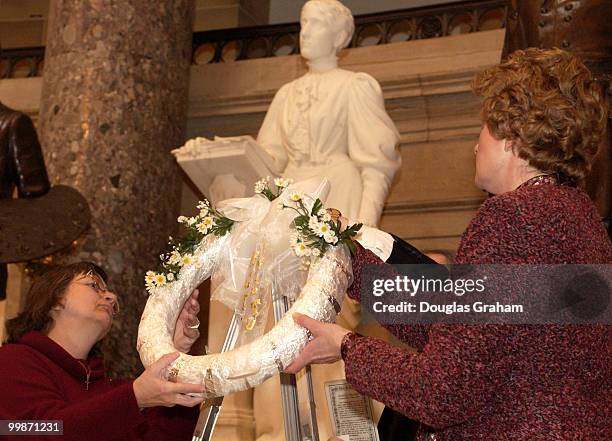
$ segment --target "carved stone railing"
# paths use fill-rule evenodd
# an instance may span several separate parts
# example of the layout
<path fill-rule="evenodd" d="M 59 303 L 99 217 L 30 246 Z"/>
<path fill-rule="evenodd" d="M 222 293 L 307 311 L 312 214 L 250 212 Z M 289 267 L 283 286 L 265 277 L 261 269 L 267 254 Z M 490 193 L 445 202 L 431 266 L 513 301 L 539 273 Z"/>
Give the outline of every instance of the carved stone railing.
<path fill-rule="evenodd" d="M 473 0 L 447 4 L 357 16 L 355 20 L 356 30 L 349 47 L 361 47 L 421 39 L 431 38 L 504 28 L 509 0 Z M 193 64 L 215 63 L 295 54 L 299 54 L 299 23 L 286 24 L 197 32 L 193 33 Z M 42 75 L 44 59 L 44 46 L 31 48 L 3 50 L 0 56 L 0 78 L 14 78 L 38 76 Z"/>
<path fill-rule="evenodd" d="M 496 29 L 505 28 L 508 0 L 473 0 L 447 4 L 357 16 L 355 20 L 355 33 L 349 47 L 359 47 L 461 34 Z M 299 53 L 299 23 L 199 32 L 193 34 L 193 64 L 203 64 L 288 55 Z"/>
<path fill-rule="evenodd" d="M 44 61 L 44 47 L 29 47 L 31 48 L 7 49 L 3 49 L 0 54 L 0 78 L 20 78 L 42 76 Z"/>

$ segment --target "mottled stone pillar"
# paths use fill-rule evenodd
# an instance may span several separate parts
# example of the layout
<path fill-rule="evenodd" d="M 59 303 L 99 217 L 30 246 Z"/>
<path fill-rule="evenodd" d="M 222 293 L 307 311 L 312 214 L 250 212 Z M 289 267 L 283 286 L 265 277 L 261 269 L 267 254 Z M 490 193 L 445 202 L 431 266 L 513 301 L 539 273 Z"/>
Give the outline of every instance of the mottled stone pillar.
<path fill-rule="evenodd" d="M 143 281 L 144 271 L 156 266 L 159 253 L 164 249 L 168 237 L 175 229 L 179 201 L 180 181 L 178 169 L 170 152 L 184 141 L 190 60 L 193 0 L 51 0 L 40 118 L 40 134 L 51 181 L 74 186 L 88 199 L 92 212 L 92 227 L 82 246 L 72 260 L 91 260 L 105 268 L 120 299 L 122 310 L 103 346 L 109 367 L 116 376 L 132 375 L 141 368 L 135 348 L 137 326 L 146 298 Z"/>

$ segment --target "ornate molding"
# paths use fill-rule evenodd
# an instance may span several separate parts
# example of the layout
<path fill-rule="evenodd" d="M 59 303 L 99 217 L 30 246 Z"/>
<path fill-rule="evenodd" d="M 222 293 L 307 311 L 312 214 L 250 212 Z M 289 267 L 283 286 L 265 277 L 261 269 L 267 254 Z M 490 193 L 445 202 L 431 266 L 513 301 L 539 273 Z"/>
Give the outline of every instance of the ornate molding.
<path fill-rule="evenodd" d="M 505 28 L 509 0 L 471 0 L 444 5 L 432 6 L 357 16 L 355 20 L 356 28 L 350 48 L 359 48 L 456 35 L 460 35 Z M 299 54 L 299 23 L 225 29 L 193 33 L 192 46 L 192 64 L 197 65 L 291 55 Z M 2 50 L 0 54 L 0 78 L 21 78 L 42 76 L 44 66 L 45 46 Z"/>
<path fill-rule="evenodd" d="M 478 32 L 483 30 L 500 29 L 506 27 L 506 16 L 510 0 L 473 0 L 443 5 L 431 6 L 355 16 L 355 32 L 349 47 L 354 48 L 425 39 Z M 274 57 L 299 54 L 299 23 L 284 24 L 198 32 L 193 35 L 193 64 L 204 64 L 230 62 L 250 59 Z"/>

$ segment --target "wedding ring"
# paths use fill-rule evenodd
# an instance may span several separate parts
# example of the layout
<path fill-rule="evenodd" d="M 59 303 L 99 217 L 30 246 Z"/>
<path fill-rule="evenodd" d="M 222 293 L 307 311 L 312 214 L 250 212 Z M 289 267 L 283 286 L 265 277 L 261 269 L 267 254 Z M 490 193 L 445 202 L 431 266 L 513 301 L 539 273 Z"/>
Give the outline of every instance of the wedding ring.
<path fill-rule="evenodd" d="M 178 374 L 179 374 L 179 370 L 177 367 L 173 367 L 169 369 L 167 376 L 167 381 L 175 383 L 177 382 Z"/>
<path fill-rule="evenodd" d="M 200 325 L 200 321 L 197 317 L 196 320 L 195 324 L 187 326 L 187 328 L 192 329 L 198 329 Z"/>

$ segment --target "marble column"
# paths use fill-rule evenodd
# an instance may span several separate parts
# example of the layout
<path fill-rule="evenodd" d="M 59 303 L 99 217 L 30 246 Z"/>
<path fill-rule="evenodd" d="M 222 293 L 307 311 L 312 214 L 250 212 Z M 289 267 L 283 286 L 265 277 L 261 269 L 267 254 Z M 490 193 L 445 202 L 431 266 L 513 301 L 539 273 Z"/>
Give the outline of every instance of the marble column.
<path fill-rule="evenodd" d="M 180 173 L 169 151 L 183 144 L 185 133 L 193 12 L 193 0 L 51 0 L 40 117 L 40 135 L 52 184 L 66 184 L 76 188 L 88 199 L 92 212 L 92 226 L 82 245 L 70 260 L 89 260 L 101 265 L 109 274 L 112 286 L 119 296 L 122 309 L 102 347 L 112 374 L 118 376 L 132 375 L 141 369 L 135 347 L 139 318 L 146 299 L 143 279 L 145 270 L 156 268 L 159 253 L 163 251 L 169 235 L 175 231 L 180 198 Z"/>

